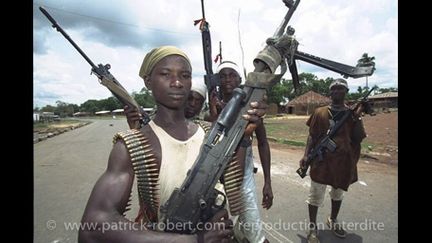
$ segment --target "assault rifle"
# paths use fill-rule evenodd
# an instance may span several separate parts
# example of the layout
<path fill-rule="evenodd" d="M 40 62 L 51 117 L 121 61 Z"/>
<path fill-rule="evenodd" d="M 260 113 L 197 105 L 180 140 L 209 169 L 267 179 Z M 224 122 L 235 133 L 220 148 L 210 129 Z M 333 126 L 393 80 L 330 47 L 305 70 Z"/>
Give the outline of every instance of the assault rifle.
<path fill-rule="evenodd" d="M 142 115 L 142 117 L 139 121 L 139 126 L 145 125 L 150 121 L 150 117 L 148 115 L 129 94 L 125 89 L 115 78 L 108 70 L 111 68 L 110 64 L 103 65 L 99 63 L 97 67 L 90 59 L 78 46 L 68 35 L 57 23 L 51 15 L 43 8 L 39 7 L 40 11 L 45 15 L 52 24 L 52 27 L 56 29 L 67 39 L 92 67 L 91 72 L 95 74 L 98 78 L 100 83 L 108 88 L 117 99 L 124 105 L 131 107 L 135 107 Z"/>
<path fill-rule="evenodd" d="M 337 145 L 332 139 L 348 118 L 352 116 L 352 112 L 357 110 L 360 104 L 364 106 L 364 112 L 367 114 L 374 115 L 372 108 L 371 108 L 367 98 L 370 94 L 375 88 L 374 86 L 367 94 L 360 99 L 358 101 L 354 106 L 346 111 L 345 112 L 341 119 L 335 122 L 334 125 L 330 125 L 330 127 L 326 134 L 316 146 L 309 151 L 307 159 L 305 162 L 304 166 L 296 170 L 296 171 L 302 179 L 305 177 L 308 169 L 312 162 L 317 158 L 317 162 L 322 161 L 324 155 L 327 151 L 334 152 L 337 147 Z"/>
<path fill-rule="evenodd" d="M 209 101 L 212 93 L 215 88 L 219 99 L 222 99 L 222 95 L 220 91 L 220 79 L 218 74 L 213 74 L 212 63 L 212 54 L 211 37 L 209 27 L 209 23 L 206 21 L 204 7 L 204 0 L 201 0 L 202 14 L 202 18 L 194 21 L 194 25 L 200 23 L 200 27 L 202 40 L 204 63 L 206 73 L 204 76 L 204 80 L 208 90 Z"/>
<path fill-rule="evenodd" d="M 169 231 L 180 233 L 194 233 L 197 229 L 197 225 L 201 223 L 206 222 L 221 208 L 216 204 L 215 199 L 219 192 L 214 187 L 226 168 L 241 140 L 248 122 L 240 116 L 245 113 L 250 109 L 249 102 L 261 101 L 266 93 L 266 89 L 271 87 L 280 80 L 284 73 L 278 74 L 273 74 L 276 69 L 281 63 L 284 55 L 284 43 L 279 41 L 280 37 L 286 36 L 284 29 L 286 25 L 281 24 L 273 37 L 275 39 L 274 43 L 277 48 L 271 44 L 267 45 L 258 55 L 254 62 L 255 67 L 254 72 L 249 73 L 246 80 L 245 85 L 242 89 L 238 88 L 234 89 L 234 93 L 232 98 L 223 109 L 217 120 L 214 123 L 204 143 L 200 149 L 200 153 L 192 167 L 188 172 L 185 179 L 180 187 L 175 189 L 164 205 L 161 205 L 160 214 L 162 222 L 190 227 L 179 229 L 166 229 Z M 287 19 L 282 20 L 283 24 Z"/>

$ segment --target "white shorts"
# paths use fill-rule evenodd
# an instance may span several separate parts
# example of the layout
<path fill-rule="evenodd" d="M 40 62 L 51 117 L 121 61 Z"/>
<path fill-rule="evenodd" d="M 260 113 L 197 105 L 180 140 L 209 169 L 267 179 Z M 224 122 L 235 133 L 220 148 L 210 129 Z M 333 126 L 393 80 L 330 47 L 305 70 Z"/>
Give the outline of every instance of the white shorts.
<path fill-rule="evenodd" d="M 316 181 L 311 180 L 311 185 L 309 195 L 307 200 L 306 201 L 308 204 L 320 207 L 323 205 L 324 198 L 327 185 L 315 182 Z M 329 194 L 332 200 L 339 201 L 343 200 L 344 192 L 341 188 L 336 189 L 333 187 L 330 188 Z"/>

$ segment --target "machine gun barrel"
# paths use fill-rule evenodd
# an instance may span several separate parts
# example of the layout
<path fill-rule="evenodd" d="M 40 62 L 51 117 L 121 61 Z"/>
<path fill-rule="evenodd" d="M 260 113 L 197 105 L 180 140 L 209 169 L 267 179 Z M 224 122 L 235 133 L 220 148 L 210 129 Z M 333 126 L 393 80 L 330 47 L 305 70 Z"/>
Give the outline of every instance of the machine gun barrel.
<path fill-rule="evenodd" d="M 347 77 L 358 78 L 372 75 L 374 71 L 374 66 L 355 67 L 344 64 L 326 59 L 296 50 L 295 55 L 294 53 L 294 58 L 300 60 L 325 68 L 338 73 L 342 75 Z"/>
<path fill-rule="evenodd" d="M 292 1 L 294 0 L 282 0 L 289 9 L 281 23 L 274 33 L 273 38 L 276 38 L 282 36 L 285 31 L 285 27 L 286 28 L 289 21 L 297 7 L 300 2 L 300 0 Z"/>

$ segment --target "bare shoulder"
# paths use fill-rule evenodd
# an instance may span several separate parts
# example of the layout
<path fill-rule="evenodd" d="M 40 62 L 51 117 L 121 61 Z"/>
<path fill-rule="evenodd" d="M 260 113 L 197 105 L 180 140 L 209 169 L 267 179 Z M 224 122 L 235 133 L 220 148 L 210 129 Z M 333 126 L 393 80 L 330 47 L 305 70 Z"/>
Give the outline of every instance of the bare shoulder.
<path fill-rule="evenodd" d="M 119 139 L 117 139 L 114 144 L 109 157 L 108 163 L 107 172 L 133 172 L 132 164 L 131 163 L 131 159 L 128 151 L 126 145 L 123 140 Z"/>

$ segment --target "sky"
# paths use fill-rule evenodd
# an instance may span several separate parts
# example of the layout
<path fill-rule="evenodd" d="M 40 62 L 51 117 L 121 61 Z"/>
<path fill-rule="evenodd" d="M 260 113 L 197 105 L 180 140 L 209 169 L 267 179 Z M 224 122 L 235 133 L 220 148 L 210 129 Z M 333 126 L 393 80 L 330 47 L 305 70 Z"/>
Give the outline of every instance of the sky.
<path fill-rule="evenodd" d="M 145 86 L 138 74 L 144 55 L 153 48 L 163 45 L 174 45 L 186 52 L 192 63 L 193 81 L 203 81 L 204 67 L 201 34 L 198 27 L 193 25 L 193 21 L 202 17 L 201 1 L 195 0 L 64 0 L 34 0 L 33 5 L 33 106 L 40 108 L 60 101 L 79 105 L 90 99 L 104 99 L 112 96 L 107 88 L 99 83 L 96 75 L 90 75 L 91 67 L 61 33 L 56 31 L 46 17 L 40 12 L 39 7 L 43 6 L 64 30 L 95 64 L 111 64 L 110 72 L 129 93 L 138 92 Z M 355 66 L 364 52 L 375 58 L 376 69 L 373 75 L 368 78 L 368 86 L 377 85 L 381 88 L 398 87 L 398 8 L 396 0 L 301 0 L 289 23 L 295 30 L 295 37 L 300 43 L 297 50 L 345 64 Z M 219 42 L 222 43 L 222 59 L 234 61 L 249 72 L 253 70 L 253 59 L 266 45 L 265 40 L 273 35 L 288 10 L 281 0 L 204 0 L 206 20 L 210 23 L 213 58 L 219 53 Z M 323 79 L 329 77 L 338 78 L 343 76 L 335 72 L 301 61 L 297 61 L 298 72 L 310 72 Z M 351 91 L 356 91 L 358 86 L 366 86 L 366 78 L 347 79 Z M 283 77 L 290 80 L 292 75 L 288 71 Z M 218 64 L 213 63 L 213 72 Z"/>

